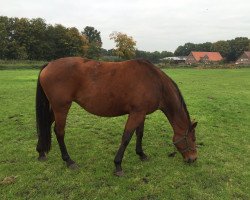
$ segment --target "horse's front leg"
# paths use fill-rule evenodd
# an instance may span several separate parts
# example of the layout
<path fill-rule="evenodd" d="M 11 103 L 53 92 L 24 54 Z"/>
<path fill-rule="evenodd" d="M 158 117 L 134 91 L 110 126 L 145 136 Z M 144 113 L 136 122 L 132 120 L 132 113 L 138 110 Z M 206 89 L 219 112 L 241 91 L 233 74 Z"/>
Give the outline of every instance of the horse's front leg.
<path fill-rule="evenodd" d="M 120 146 L 114 160 L 115 166 L 115 175 L 120 176 L 124 175 L 123 174 L 122 168 L 121 165 L 125 150 L 130 141 L 132 137 L 132 135 L 136 128 L 143 122 L 145 118 L 145 114 L 143 113 L 130 113 L 125 128 L 122 138 Z"/>

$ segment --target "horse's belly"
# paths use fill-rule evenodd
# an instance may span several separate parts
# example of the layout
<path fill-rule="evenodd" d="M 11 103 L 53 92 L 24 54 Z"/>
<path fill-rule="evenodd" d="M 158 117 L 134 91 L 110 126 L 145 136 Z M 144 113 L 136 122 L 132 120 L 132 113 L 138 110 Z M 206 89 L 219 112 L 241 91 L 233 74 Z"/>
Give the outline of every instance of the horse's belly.
<path fill-rule="evenodd" d="M 110 117 L 119 116 L 123 115 L 128 114 L 128 109 L 126 105 L 124 105 L 122 101 L 117 101 L 113 100 L 110 98 L 98 98 L 98 96 L 94 97 L 89 97 L 79 98 L 75 100 L 77 103 L 87 111 L 92 114 L 99 116 Z"/>
<path fill-rule="evenodd" d="M 127 78 L 122 77 L 119 79 L 116 77 L 108 77 L 108 80 L 103 80 L 103 77 L 101 77 L 95 81 L 86 79 L 78 88 L 75 101 L 80 105 L 87 111 L 93 114 L 100 116 L 118 116 L 135 112 L 143 112 L 146 114 L 150 113 L 158 109 L 159 105 L 160 93 L 159 94 L 158 84 L 146 83 L 142 81 L 137 81 L 132 78 L 128 81 Z"/>
<path fill-rule="evenodd" d="M 127 97 L 113 96 L 107 95 L 109 96 L 103 95 L 97 95 L 95 96 L 87 97 L 76 100 L 76 102 L 88 112 L 98 116 L 108 117 L 112 117 L 119 116 L 131 113 L 132 112 L 143 112 L 147 114 L 151 113 L 158 109 L 159 105 L 158 101 L 155 98 L 154 100 L 150 99 L 145 99 L 137 97 L 132 97 L 128 95 Z"/>
<path fill-rule="evenodd" d="M 103 117 L 114 117 L 124 115 L 129 113 L 121 110 L 113 110 L 115 109 L 109 110 L 102 109 L 88 108 L 83 108 L 87 111 L 92 114 Z"/>

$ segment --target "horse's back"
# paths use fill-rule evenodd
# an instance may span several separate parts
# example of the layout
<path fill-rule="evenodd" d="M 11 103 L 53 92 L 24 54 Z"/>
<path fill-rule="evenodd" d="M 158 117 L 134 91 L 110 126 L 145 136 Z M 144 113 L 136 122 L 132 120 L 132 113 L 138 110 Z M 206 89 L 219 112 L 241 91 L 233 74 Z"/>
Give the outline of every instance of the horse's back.
<path fill-rule="evenodd" d="M 42 85 L 51 103 L 58 104 L 59 101 L 68 102 L 75 101 L 88 111 L 91 113 L 102 116 L 117 116 L 137 111 L 148 113 L 152 112 L 158 108 L 160 103 L 162 87 L 158 72 L 153 65 L 143 60 L 133 60 L 121 62 L 99 62 L 76 57 L 72 58 L 64 58 L 53 61 L 41 72 L 40 79 Z"/>

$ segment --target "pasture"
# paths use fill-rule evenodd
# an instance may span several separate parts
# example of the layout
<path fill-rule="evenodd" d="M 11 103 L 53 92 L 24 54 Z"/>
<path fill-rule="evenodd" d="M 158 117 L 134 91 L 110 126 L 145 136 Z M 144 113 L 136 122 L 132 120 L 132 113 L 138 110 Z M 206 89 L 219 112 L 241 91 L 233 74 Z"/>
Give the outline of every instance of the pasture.
<path fill-rule="evenodd" d="M 126 116 L 114 118 L 102 118 L 89 114 L 74 103 L 69 113 L 65 140 L 70 154 L 80 167 L 77 171 L 68 170 L 61 159 L 60 151 L 54 133 L 52 139 L 52 149 L 49 154 L 47 162 L 37 162 L 38 155 L 35 149 L 37 141 L 35 123 L 35 92 L 38 70 L 6 70 L 0 71 L 0 199 L 138 199 L 250 199 L 250 69 L 234 69 L 230 70 L 218 69 L 213 70 L 183 69 L 169 69 L 164 70 L 178 84 L 186 102 L 191 117 L 199 122 L 196 131 L 199 156 L 197 162 L 191 165 L 184 163 L 179 153 L 174 157 L 168 157 L 168 154 L 174 151 L 172 140 L 173 133 L 168 121 L 160 110 L 146 117 L 143 145 L 144 149 L 150 159 L 145 162 L 141 162 L 135 153 L 135 137 L 133 137 L 125 153 L 123 161 L 124 177 L 115 177 L 113 173 L 114 167 L 113 160 L 119 145 L 126 120 Z"/>

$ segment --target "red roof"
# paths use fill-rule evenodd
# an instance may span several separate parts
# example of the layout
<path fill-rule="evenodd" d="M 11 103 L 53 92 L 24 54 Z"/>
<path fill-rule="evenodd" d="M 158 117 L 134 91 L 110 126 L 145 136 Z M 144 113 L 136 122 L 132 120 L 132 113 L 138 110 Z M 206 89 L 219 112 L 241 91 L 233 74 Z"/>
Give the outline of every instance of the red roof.
<path fill-rule="evenodd" d="M 248 57 L 250 58 L 250 51 L 246 51 L 244 52 L 247 56 Z"/>
<path fill-rule="evenodd" d="M 223 59 L 220 53 L 218 52 L 191 52 L 191 53 L 197 61 L 198 61 L 205 56 L 206 56 L 210 59 L 208 60 L 215 61 L 219 61 Z"/>

